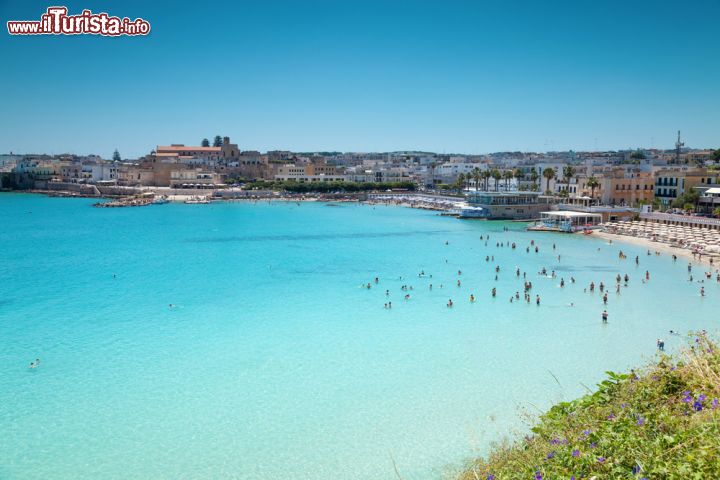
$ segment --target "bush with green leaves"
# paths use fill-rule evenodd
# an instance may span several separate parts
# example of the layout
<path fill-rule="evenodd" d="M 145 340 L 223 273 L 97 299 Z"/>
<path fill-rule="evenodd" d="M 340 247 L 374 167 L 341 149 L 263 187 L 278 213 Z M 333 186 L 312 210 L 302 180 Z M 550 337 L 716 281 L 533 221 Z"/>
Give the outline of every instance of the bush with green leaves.
<path fill-rule="evenodd" d="M 597 391 L 574 401 L 557 404 L 540 417 L 531 434 L 513 444 L 496 445 L 487 457 L 470 461 L 460 476 L 460 480 L 549 479 L 636 479 L 720 479 L 720 349 L 705 333 L 692 335 L 691 344 L 675 358 L 662 355 L 657 362 L 640 371 L 627 374 L 608 373 L 608 378 L 599 384 Z"/>

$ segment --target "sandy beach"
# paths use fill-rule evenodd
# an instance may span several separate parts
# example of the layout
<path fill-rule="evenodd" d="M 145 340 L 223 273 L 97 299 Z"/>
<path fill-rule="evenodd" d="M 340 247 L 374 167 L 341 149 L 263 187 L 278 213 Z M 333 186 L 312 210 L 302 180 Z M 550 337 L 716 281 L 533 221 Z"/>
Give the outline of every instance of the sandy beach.
<path fill-rule="evenodd" d="M 614 243 L 620 242 L 642 247 L 653 252 L 659 252 L 662 254 L 675 255 L 679 258 L 685 259 L 695 264 L 700 264 L 711 267 L 715 270 L 720 267 L 720 261 L 714 258 L 714 264 L 709 262 L 712 257 L 703 254 L 700 258 L 689 250 L 681 248 L 674 247 L 668 244 L 660 242 L 654 242 L 648 239 L 624 235 L 614 234 L 598 230 L 594 230 L 591 236 L 593 237 L 605 239 Z"/>

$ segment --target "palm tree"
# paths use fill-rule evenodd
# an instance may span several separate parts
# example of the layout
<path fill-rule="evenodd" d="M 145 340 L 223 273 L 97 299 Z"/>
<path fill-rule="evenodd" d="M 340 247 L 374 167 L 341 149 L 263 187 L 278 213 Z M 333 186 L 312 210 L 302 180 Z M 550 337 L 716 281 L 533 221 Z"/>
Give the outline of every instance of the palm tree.
<path fill-rule="evenodd" d="M 570 181 L 573 176 L 574 176 L 575 172 L 574 168 L 570 165 L 565 165 L 563 168 L 563 174 L 564 180 L 567 186 L 567 191 L 569 192 Z"/>
<path fill-rule="evenodd" d="M 537 183 L 539 176 L 536 170 L 534 168 L 531 172 L 530 176 L 534 186 L 533 190 L 537 190 Z"/>
<path fill-rule="evenodd" d="M 481 178 L 481 172 L 479 168 L 475 167 L 472 171 L 472 177 L 474 181 L 475 185 L 475 190 L 478 191 Z"/>
<path fill-rule="evenodd" d="M 431 184 L 434 188 L 435 180 L 434 175 L 435 169 L 437 165 L 436 162 L 431 162 L 429 166 L 431 171 Z"/>
<path fill-rule="evenodd" d="M 492 177 L 495 181 L 495 191 L 498 191 L 499 184 L 499 180 L 503 177 L 499 170 L 495 169 L 494 168 L 491 172 Z"/>
<path fill-rule="evenodd" d="M 513 177 L 519 182 L 523 177 L 524 179 L 524 173 L 519 168 L 515 168 L 512 172 L 513 172 Z"/>
<path fill-rule="evenodd" d="M 464 187 L 465 179 L 465 175 L 462 173 L 460 173 L 457 178 L 456 183 L 456 185 L 461 191 Z"/>
<path fill-rule="evenodd" d="M 556 174 L 555 170 L 549 167 L 544 169 L 542 173 L 543 177 L 547 180 L 546 188 L 546 192 L 550 192 L 549 186 L 549 182 L 554 178 Z"/>
<path fill-rule="evenodd" d="M 513 171 L 509 170 L 507 170 L 503 172 L 503 178 L 505 181 L 505 190 L 508 191 L 508 181 L 514 178 Z"/>
<path fill-rule="evenodd" d="M 587 182 L 587 186 L 592 189 L 591 190 L 591 198 L 594 198 L 594 190 L 600 186 L 600 184 L 596 177 L 590 177 Z"/>
<path fill-rule="evenodd" d="M 491 176 L 491 172 L 488 170 L 483 170 L 481 174 L 481 175 L 484 180 L 485 187 L 484 188 L 485 191 L 488 191 L 488 183 L 489 179 Z"/>

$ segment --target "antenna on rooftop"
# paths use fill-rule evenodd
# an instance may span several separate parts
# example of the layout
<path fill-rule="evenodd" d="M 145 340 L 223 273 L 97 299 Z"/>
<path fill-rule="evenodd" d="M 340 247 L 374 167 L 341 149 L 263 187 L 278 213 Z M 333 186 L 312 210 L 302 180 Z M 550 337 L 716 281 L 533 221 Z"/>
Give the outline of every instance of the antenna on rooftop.
<path fill-rule="evenodd" d="M 676 150 L 675 155 L 675 162 L 679 164 L 680 162 L 680 157 L 681 149 L 684 145 L 684 144 L 681 140 L 681 134 L 680 130 L 678 130 L 677 139 L 675 146 Z"/>

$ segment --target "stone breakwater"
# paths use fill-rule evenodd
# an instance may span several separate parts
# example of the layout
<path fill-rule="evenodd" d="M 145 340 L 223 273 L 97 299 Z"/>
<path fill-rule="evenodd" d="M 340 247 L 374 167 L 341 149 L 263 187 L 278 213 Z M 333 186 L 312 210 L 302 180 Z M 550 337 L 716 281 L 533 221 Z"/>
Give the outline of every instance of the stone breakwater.
<path fill-rule="evenodd" d="M 153 204 L 152 199 L 142 198 L 130 198 L 128 199 L 124 199 L 107 202 L 100 202 L 93 205 L 94 207 L 103 208 L 135 207 L 143 206 L 147 206 Z"/>

